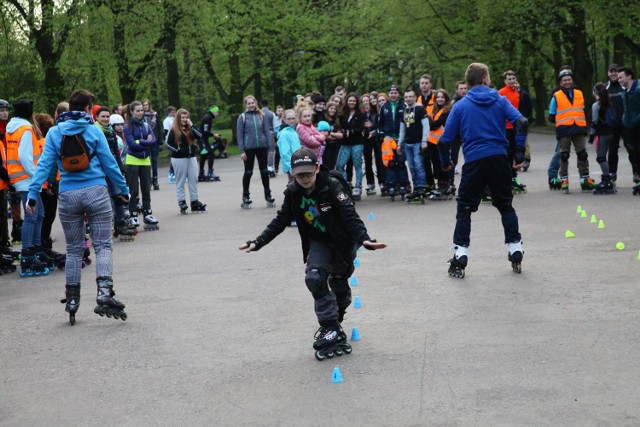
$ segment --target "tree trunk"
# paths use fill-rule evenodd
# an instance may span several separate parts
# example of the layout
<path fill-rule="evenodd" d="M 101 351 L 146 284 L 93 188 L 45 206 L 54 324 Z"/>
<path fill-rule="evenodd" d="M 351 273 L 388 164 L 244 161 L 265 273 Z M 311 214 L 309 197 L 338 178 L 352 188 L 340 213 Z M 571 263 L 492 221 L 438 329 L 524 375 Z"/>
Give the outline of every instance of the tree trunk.
<path fill-rule="evenodd" d="M 178 25 L 179 18 L 177 10 L 169 5 L 165 5 L 165 14 L 163 36 L 163 45 L 165 52 L 165 59 L 167 82 L 167 88 L 169 104 L 178 108 L 181 106 L 180 98 L 180 79 L 176 49 L 176 40 L 177 36 L 176 29 Z"/>
<path fill-rule="evenodd" d="M 119 11 L 112 9 L 114 26 L 113 31 L 113 49 L 117 64 L 118 79 L 122 102 L 123 104 L 127 104 L 135 100 L 136 94 L 136 85 L 131 74 L 129 66 L 129 61 L 126 47 L 124 17 L 125 16 L 119 15 Z"/>
<path fill-rule="evenodd" d="M 533 78 L 533 85 L 535 96 L 534 106 L 535 114 L 535 124 L 537 125 L 544 126 L 546 122 L 545 111 L 547 107 L 547 96 L 544 78 L 539 76 Z"/>

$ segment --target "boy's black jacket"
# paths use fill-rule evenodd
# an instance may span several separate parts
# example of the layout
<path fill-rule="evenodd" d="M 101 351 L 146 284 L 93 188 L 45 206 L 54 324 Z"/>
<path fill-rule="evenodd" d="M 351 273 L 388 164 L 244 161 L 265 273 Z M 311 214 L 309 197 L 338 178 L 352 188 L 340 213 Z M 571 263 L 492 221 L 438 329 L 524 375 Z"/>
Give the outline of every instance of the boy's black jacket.
<path fill-rule="evenodd" d="M 306 205 L 302 199 L 308 197 L 302 187 L 295 181 L 288 185 L 284 192 L 284 201 L 277 215 L 255 241 L 257 250 L 269 243 L 290 225 L 292 221 L 296 221 L 301 239 L 304 263 L 306 262 L 310 241 L 322 241 L 330 244 L 337 250 L 345 249 L 355 244 L 361 245 L 366 240 L 371 240 L 364 224 L 355 210 L 355 205 L 338 180 L 330 178 L 328 169 L 322 165 L 316 179 L 316 187 L 314 191 L 309 197 L 313 197 L 316 201 L 315 207 L 321 220 L 324 231 L 314 228 L 304 216 L 308 211 L 302 207 Z"/>

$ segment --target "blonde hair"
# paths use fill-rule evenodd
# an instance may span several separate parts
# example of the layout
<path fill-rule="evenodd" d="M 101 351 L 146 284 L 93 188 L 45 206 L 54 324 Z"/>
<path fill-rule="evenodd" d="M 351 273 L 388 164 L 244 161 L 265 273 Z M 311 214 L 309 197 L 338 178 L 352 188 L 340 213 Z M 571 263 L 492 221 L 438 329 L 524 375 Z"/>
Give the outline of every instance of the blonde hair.
<path fill-rule="evenodd" d="M 246 104 L 248 100 L 252 99 L 255 102 L 256 106 L 256 110 L 261 117 L 265 116 L 264 115 L 264 112 L 259 108 L 259 104 L 255 96 L 251 95 L 248 95 L 244 97 L 244 101 L 243 102 L 246 109 Z"/>
<path fill-rule="evenodd" d="M 300 108 L 297 112 L 297 119 L 298 123 L 300 123 L 302 114 L 305 111 L 309 111 L 313 117 L 313 109 L 305 106 L 305 107 Z"/>
<path fill-rule="evenodd" d="M 283 120 L 286 115 L 287 117 L 287 114 L 291 114 L 295 116 L 293 117 L 296 117 L 296 123 L 297 121 L 297 115 L 295 110 L 291 109 L 285 109 L 283 113 Z"/>
<path fill-rule="evenodd" d="M 183 115 L 190 116 L 190 113 L 185 109 L 181 108 L 176 112 L 174 121 L 172 126 L 172 130 L 174 134 L 174 139 L 177 145 L 179 145 L 182 139 L 183 134 L 185 136 L 189 145 L 195 145 L 195 138 L 191 130 L 191 128 L 187 123 L 186 128 L 182 127 L 181 123 L 181 119 Z"/>

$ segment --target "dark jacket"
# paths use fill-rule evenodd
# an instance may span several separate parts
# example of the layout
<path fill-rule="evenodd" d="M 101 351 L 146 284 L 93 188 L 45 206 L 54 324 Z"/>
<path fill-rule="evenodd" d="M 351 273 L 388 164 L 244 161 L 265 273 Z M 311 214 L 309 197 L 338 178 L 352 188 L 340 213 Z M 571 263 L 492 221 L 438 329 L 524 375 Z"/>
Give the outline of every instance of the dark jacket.
<path fill-rule="evenodd" d="M 318 241 L 328 243 L 337 250 L 356 245 L 361 245 L 366 240 L 371 240 L 364 224 L 355 210 L 355 205 L 338 180 L 329 176 L 329 170 L 322 165 L 320 171 L 317 175 L 316 188 L 311 194 L 307 195 L 304 189 L 295 181 L 288 185 L 284 192 L 284 201 L 276 216 L 256 240 L 256 250 L 266 245 L 281 233 L 290 225 L 292 220 L 296 221 L 301 240 L 303 253 L 303 261 L 306 262 L 309 250 L 309 241 Z"/>
<path fill-rule="evenodd" d="M 196 127 L 192 127 L 191 132 L 188 136 L 183 133 L 181 136 L 180 141 L 177 141 L 173 129 L 169 132 L 166 144 L 170 152 L 172 158 L 188 158 L 195 157 L 198 151 L 198 144 L 193 143 L 197 137 L 201 139 L 202 135 Z M 189 137 L 191 141 L 188 140 Z"/>
<path fill-rule="evenodd" d="M 154 134 L 157 143 L 161 148 L 161 143 L 164 139 L 164 131 L 160 122 L 161 122 L 156 111 L 148 111 L 144 113 L 144 118 L 151 128 Z"/>
<path fill-rule="evenodd" d="M 342 145 L 346 145 L 351 146 L 364 144 L 364 139 L 363 135 L 365 118 L 362 112 L 358 110 L 356 110 L 350 119 L 348 115 L 341 117 L 341 125 L 344 131 L 345 136 L 342 141 Z"/>
<path fill-rule="evenodd" d="M 119 152 L 117 137 L 116 133 L 113 130 L 111 126 L 105 129 L 101 126 L 99 126 L 103 132 L 107 141 L 110 150 L 116 161 L 121 172 L 124 172 L 125 169 Z"/>
<path fill-rule="evenodd" d="M 624 111 L 624 103 L 623 99 L 625 90 L 618 81 L 615 82 L 609 81 L 606 86 L 606 89 L 609 94 L 611 101 L 616 113 L 619 122 L 618 129 L 622 126 L 622 119 Z"/>
<path fill-rule="evenodd" d="M 131 124 L 125 124 L 124 129 L 125 141 L 127 145 L 127 153 L 137 158 L 144 159 L 150 156 L 150 149 L 156 145 L 156 140 L 153 131 L 149 125 L 143 120 L 139 122 L 132 118 Z"/>
<path fill-rule="evenodd" d="M 639 81 L 635 80 L 630 90 L 625 91 L 623 99 L 624 101 L 624 106 L 623 125 L 625 128 L 634 129 L 640 128 L 640 94 Z"/>
<path fill-rule="evenodd" d="M 405 104 L 402 100 L 398 99 L 395 114 L 393 114 L 393 110 L 391 105 L 391 101 L 386 102 L 378 114 L 378 132 L 384 137 L 390 137 L 397 140 L 399 136 L 400 124 L 404 115 Z"/>

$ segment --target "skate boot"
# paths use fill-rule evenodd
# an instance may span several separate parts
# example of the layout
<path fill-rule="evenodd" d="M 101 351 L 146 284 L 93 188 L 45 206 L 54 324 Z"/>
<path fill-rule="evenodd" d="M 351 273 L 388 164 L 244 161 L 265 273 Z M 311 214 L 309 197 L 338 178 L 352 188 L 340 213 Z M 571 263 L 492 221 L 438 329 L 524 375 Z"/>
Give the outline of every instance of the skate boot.
<path fill-rule="evenodd" d="M 443 200 L 449 200 L 452 198 L 451 185 L 444 183 L 446 184 L 440 184 L 436 190 L 431 191 L 428 199 L 436 201 Z"/>
<path fill-rule="evenodd" d="M 396 191 L 395 185 L 390 185 L 388 189 L 388 195 L 390 198 L 391 202 L 393 202 L 395 201 Z"/>
<path fill-rule="evenodd" d="M 449 267 L 448 272 L 449 276 L 459 278 L 465 278 L 465 269 L 467 265 L 468 259 L 468 248 L 463 246 L 455 246 L 455 253 L 453 257 L 448 261 Z"/>
<path fill-rule="evenodd" d="M 10 259 L 13 261 L 19 260 L 20 258 L 20 253 L 21 252 L 12 250 L 7 241 L 7 246 L 0 248 L 0 256 L 1 256 L 6 259 Z"/>
<path fill-rule="evenodd" d="M 593 190 L 593 195 L 602 194 L 613 194 L 617 191 L 614 184 L 611 179 L 611 175 L 603 175 L 602 180 Z"/>
<path fill-rule="evenodd" d="M 268 192 L 265 192 L 265 200 L 267 204 L 267 207 L 272 208 L 276 207 L 275 199 L 272 196 L 270 191 L 266 191 Z"/>
<path fill-rule="evenodd" d="M 565 176 L 560 178 L 561 182 L 561 191 L 562 189 L 565 193 L 569 193 L 569 183 L 568 176 Z"/>
<path fill-rule="evenodd" d="M 354 201 L 360 201 L 361 199 L 362 191 L 361 187 L 355 187 L 354 189 L 353 187 L 352 197 Z"/>
<path fill-rule="evenodd" d="M 515 194 L 522 194 L 527 192 L 526 185 L 524 185 L 518 176 L 517 176 L 512 179 L 512 193 Z"/>
<path fill-rule="evenodd" d="M 20 277 L 33 276 L 48 275 L 50 271 L 46 263 L 39 260 L 36 252 L 35 248 L 31 248 L 27 249 L 23 249 L 21 254 L 20 273 Z"/>
<path fill-rule="evenodd" d="M 406 202 L 410 204 L 424 204 L 428 196 L 428 193 L 426 187 L 416 187 L 413 192 L 406 196 Z"/>
<path fill-rule="evenodd" d="M 65 311 L 69 313 L 69 321 L 71 325 L 75 325 L 75 313 L 78 311 L 80 303 L 80 293 L 81 287 L 79 283 L 77 284 L 66 284 L 66 294 L 64 299 L 60 300 L 61 303 L 66 304 Z"/>
<path fill-rule="evenodd" d="M 382 184 L 380 185 L 381 197 L 385 197 L 389 196 L 389 185 L 385 184 Z"/>
<path fill-rule="evenodd" d="M 376 195 L 375 185 L 373 184 L 368 184 L 366 188 L 366 192 L 367 196 Z"/>
<path fill-rule="evenodd" d="M 592 192 L 597 186 L 597 185 L 594 180 L 587 175 L 580 177 L 580 182 L 581 188 L 583 192 Z"/>
<path fill-rule="evenodd" d="M 455 185 L 453 184 L 451 184 L 450 189 L 451 196 L 454 197 L 456 196 L 456 193 L 457 189 Z"/>
<path fill-rule="evenodd" d="M 206 213 L 207 211 L 206 204 L 204 204 L 197 200 L 191 202 L 191 209 L 192 213 Z"/>
<path fill-rule="evenodd" d="M 180 208 L 180 213 L 187 216 L 188 206 L 186 202 L 187 201 L 182 200 L 178 202 L 179 210 Z"/>
<path fill-rule="evenodd" d="M 522 168 L 524 172 L 528 171 L 529 167 L 530 167 L 531 159 L 529 158 L 525 158 Z"/>
<path fill-rule="evenodd" d="M 92 263 L 92 261 L 90 257 L 91 251 L 90 253 L 90 248 L 89 241 L 87 237 L 85 237 L 84 244 L 83 243 L 84 248 L 82 262 L 82 268 Z"/>
<path fill-rule="evenodd" d="M 50 271 L 56 270 L 55 269 L 56 263 L 56 259 L 45 252 L 43 247 L 41 246 L 37 246 L 39 247 L 35 247 L 36 253 L 38 260 L 45 263 Z"/>
<path fill-rule="evenodd" d="M 402 201 L 404 201 L 407 194 L 411 194 L 411 186 L 407 184 L 408 185 L 402 186 L 402 184 L 399 188 L 399 194 L 401 198 Z"/>
<path fill-rule="evenodd" d="M 213 168 L 208 171 L 207 180 L 210 182 L 217 182 L 221 181 L 220 177 L 214 174 Z"/>
<path fill-rule="evenodd" d="M 140 225 L 138 219 L 138 213 L 134 211 L 130 214 L 126 213 L 125 216 L 125 220 L 127 221 L 129 228 L 136 231 L 137 234 L 137 229 Z"/>
<path fill-rule="evenodd" d="M 347 337 L 339 322 L 335 321 L 333 324 L 326 326 L 321 326 L 316 332 L 314 336 L 315 341 L 313 345 L 314 351 L 316 349 L 315 356 L 318 361 L 322 361 L 326 358 L 332 358 L 335 356 L 342 356 L 343 353 L 350 354 L 352 350 L 351 345 L 347 343 Z"/>
<path fill-rule="evenodd" d="M 267 170 L 270 178 L 274 178 L 276 177 L 276 173 L 273 167 L 272 166 L 268 166 Z"/>
<path fill-rule="evenodd" d="M 158 224 L 159 222 L 152 214 L 152 210 L 148 210 L 143 211 L 144 230 L 150 231 L 149 230 L 155 231 L 160 229 Z"/>
<path fill-rule="evenodd" d="M 632 189 L 632 193 L 635 197 L 635 195 L 640 195 L 640 176 L 634 174 L 633 179 L 635 185 Z"/>
<path fill-rule="evenodd" d="M 6 256 L 2 256 L 1 258 L 0 256 L 0 275 L 15 272 L 17 268 L 15 265 L 13 265 L 14 260 L 11 258 Z"/>
<path fill-rule="evenodd" d="M 153 190 L 158 190 L 160 189 L 158 179 L 159 178 L 155 177 L 152 180 L 152 186 Z"/>
<path fill-rule="evenodd" d="M 562 182 L 559 178 L 555 177 L 552 177 L 548 179 L 549 190 L 560 190 L 562 186 Z"/>
<path fill-rule="evenodd" d="M 12 223 L 12 232 L 11 230 L 12 243 L 22 242 L 21 234 L 22 232 L 23 219 L 18 219 L 20 220 L 14 220 Z M 2 209 L 6 209 L 6 206 L 3 206 Z"/>
<path fill-rule="evenodd" d="M 246 209 L 251 209 L 252 201 L 250 198 L 249 194 L 247 193 L 248 194 L 244 194 L 242 199 L 241 208 Z"/>
<path fill-rule="evenodd" d="M 94 312 L 102 317 L 106 315 L 109 318 L 120 319 L 124 321 L 127 319 L 127 315 L 124 309 L 126 305 L 114 298 L 115 294 L 113 290 L 113 281 L 111 277 L 99 277 L 96 279 L 97 285 L 97 290 L 96 305 Z"/>
<path fill-rule="evenodd" d="M 517 242 L 508 244 L 508 259 L 511 263 L 512 268 L 514 272 L 519 273 L 522 271 L 521 264 L 523 257 L 524 251 L 522 245 L 522 241 Z"/>
<path fill-rule="evenodd" d="M 131 230 L 128 223 L 126 219 L 121 219 L 116 221 L 114 237 L 118 237 L 120 241 L 129 242 L 135 240 L 135 236 L 137 232 Z"/>

